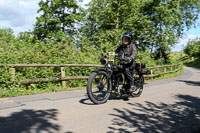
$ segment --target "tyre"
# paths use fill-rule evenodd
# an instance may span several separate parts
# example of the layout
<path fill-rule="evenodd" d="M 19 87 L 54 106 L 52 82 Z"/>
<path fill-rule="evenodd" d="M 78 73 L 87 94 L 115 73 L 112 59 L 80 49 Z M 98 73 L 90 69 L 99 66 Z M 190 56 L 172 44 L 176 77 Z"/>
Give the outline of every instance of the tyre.
<path fill-rule="evenodd" d="M 110 95 L 111 85 L 111 81 L 108 77 L 108 74 L 104 71 L 98 71 L 96 72 L 92 72 L 92 73 L 89 78 L 87 84 L 87 93 L 90 100 L 95 104 L 100 104 L 105 103 L 108 99 Z"/>
<path fill-rule="evenodd" d="M 135 83 L 136 91 L 132 92 L 130 95 L 134 97 L 139 97 L 141 94 L 143 90 L 144 80 L 144 79 L 143 75 L 138 76 L 140 77 L 135 78 Z"/>

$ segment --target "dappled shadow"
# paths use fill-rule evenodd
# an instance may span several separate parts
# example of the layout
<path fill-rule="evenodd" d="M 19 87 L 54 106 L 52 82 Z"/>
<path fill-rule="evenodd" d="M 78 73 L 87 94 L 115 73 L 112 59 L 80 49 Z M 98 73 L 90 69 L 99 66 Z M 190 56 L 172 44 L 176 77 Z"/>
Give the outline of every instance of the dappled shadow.
<path fill-rule="evenodd" d="M 28 133 L 33 132 L 35 133 L 46 132 L 50 133 L 59 132 L 59 131 L 61 127 L 57 124 L 55 124 L 53 123 L 57 121 L 57 116 L 58 112 L 56 109 L 42 110 L 32 110 L 28 109 L 30 110 L 23 110 L 19 112 L 12 113 L 10 116 L 4 117 L 0 117 L 0 133 Z"/>
<path fill-rule="evenodd" d="M 198 81 L 192 81 L 182 80 L 178 80 L 176 81 L 183 82 L 184 82 L 189 85 L 196 86 L 200 86 L 200 82 Z"/>
<path fill-rule="evenodd" d="M 119 109 L 115 108 L 113 114 L 109 114 L 115 117 L 112 121 L 112 126 L 108 127 L 110 131 L 107 133 L 121 132 L 130 133 L 134 132 L 151 133 L 169 132 L 180 133 L 199 133 L 200 131 L 200 98 L 187 95 L 177 95 L 176 98 L 179 101 L 173 104 L 169 104 L 163 103 L 157 104 L 150 102 L 145 102 L 145 104 L 135 103 L 127 103 L 132 107 L 131 111 L 130 109 Z"/>

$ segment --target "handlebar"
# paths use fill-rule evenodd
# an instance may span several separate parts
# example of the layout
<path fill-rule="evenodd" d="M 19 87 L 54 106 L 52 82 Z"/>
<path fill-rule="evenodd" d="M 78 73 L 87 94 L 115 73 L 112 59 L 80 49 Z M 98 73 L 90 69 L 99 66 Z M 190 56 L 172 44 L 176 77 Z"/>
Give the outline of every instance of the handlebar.
<path fill-rule="evenodd" d="M 115 59 L 119 59 L 121 61 L 125 61 L 125 59 L 117 56 L 115 56 Z"/>

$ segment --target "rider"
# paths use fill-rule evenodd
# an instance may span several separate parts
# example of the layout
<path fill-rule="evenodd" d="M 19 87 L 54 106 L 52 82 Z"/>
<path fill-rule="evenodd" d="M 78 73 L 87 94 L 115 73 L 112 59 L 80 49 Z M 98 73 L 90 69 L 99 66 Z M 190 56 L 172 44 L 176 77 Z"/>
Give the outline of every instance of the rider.
<path fill-rule="evenodd" d="M 122 70 L 124 74 L 126 80 L 130 86 L 129 92 L 133 92 L 137 90 L 136 89 L 134 86 L 133 74 L 133 70 L 135 66 L 135 60 L 137 56 L 137 50 L 135 45 L 131 42 L 133 38 L 133 36 L 131 32 L 125 32 L 122 36 L 122 45 L 121 45 L 117 48 L 115 52 L 119 55 L 118 56 L 122 58 L 124 60 L 121 60 L 121 64 L 123 65 L 123 69 Z"/>

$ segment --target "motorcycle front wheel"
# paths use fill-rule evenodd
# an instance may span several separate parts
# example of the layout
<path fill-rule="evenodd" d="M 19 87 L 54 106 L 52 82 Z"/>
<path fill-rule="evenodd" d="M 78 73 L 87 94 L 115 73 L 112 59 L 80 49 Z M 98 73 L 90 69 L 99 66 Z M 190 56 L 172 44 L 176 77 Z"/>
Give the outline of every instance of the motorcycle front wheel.
<path fill-rule="evenodd" d="M 87 84 L 87 93 L 90 100 L 95 104 L 101 104 L 105 103 L 108 99 L 110 95 L 111 91 L 110 92 L 111 86 L 111 80 L 109 78 L 108 74 L 104 71 L 98 71 L 96 72 L 92 72 L 92 73 L 89 78 Z"/>

